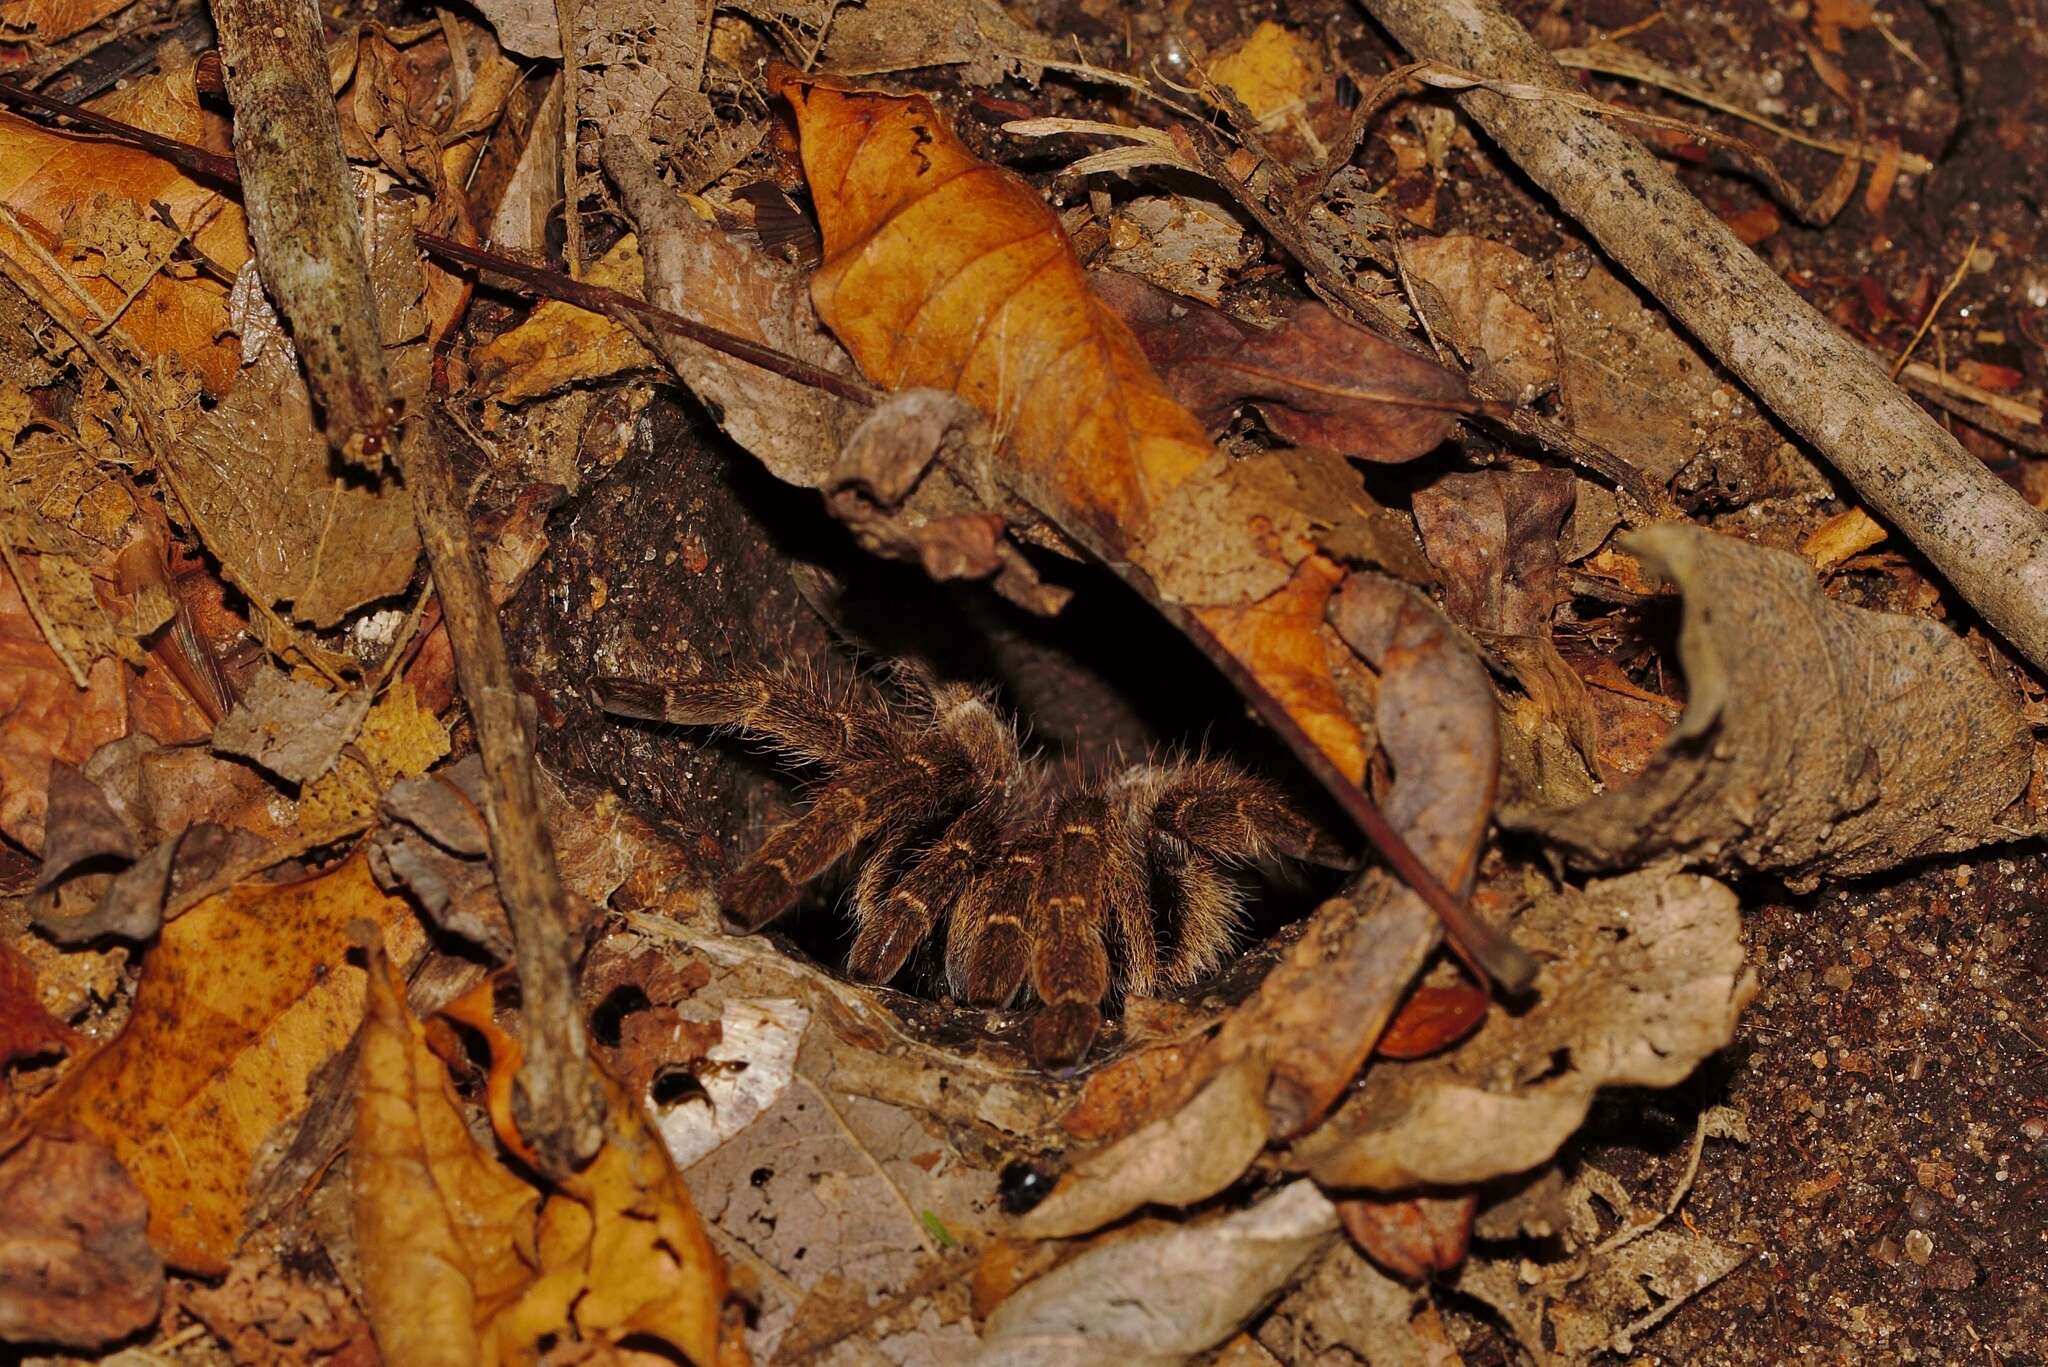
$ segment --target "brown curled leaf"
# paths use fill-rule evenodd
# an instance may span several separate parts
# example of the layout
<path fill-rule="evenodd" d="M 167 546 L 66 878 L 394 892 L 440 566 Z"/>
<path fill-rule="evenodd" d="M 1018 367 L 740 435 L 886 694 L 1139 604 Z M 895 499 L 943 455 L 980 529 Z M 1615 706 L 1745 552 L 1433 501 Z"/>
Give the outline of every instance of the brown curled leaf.
<path fill-rule="evenodd" d="M 544 1193 L 470 1136 L 449 1081 L 380 949 L 372 946 L 373 981 L 359 1066 L 361 1095 L 351 1176 L 368 1314 L 385 1358 L 397 1363 L 506 1364 L 535 1361 L 547 1344 L 570 1343 L 615 1354 L 626 1340 L 645 1340 L 698 1367 L 744 1367 L 745 1347 L 723 1328 L 727 1277 L 667 1152 L 633 1099 L 600 1075 L 609 1110 L 605 1142 L 589 1165 Z M 491 1018 L 491 983 L 487 979 L 451 1010 L 489 1046 L 488 1106 L 500 1143 L 517 1156 L 530 1152 L 513 1119 L 512 1092 L 522 1050 Z"/>
<path fill-rule="evenodd" d="M 1406 1000 L 1374 1048 L 1379 1057 L 1408 1061 L 1423 1058 L 1451 1047 L 1476 1030 L 1485 1018 L 1489 1001 L 1485 991 L 1467 982 L 1452 986 L 1427 986 L 1419 988 Z"/>
<path fill-rule="evenodd" d="M 1546 835 L 1587 865 L 1616 868 L 1670 855 L 1720 867 L 1762 870 L 1808 885 L 1821 876 L 1871 873 L 1919 856 L 1960 851 L 2013 834 L 2002 815 L 2028 782 L 2030 730 L 2012 694 L 1986 672 L 1968 645 L 1937 622 L 1832 603 L 1801 558 L 1692 527 L 1667 524 L 1635 534 L 1627 549 L 1680 588 L 1684 610 L 1679 649 L 1690 697 L 1677 727 L 1641 775 L 1572 807 L 1504 811 L 1504 821 Z"/>
<path fill-rule="evenodd" d="M 1340 319 L 1319 301 L 1300 304 L 1278 327 L 1268 330 L 1242 323 L 1217 308 L 1164 291 L 1138 277 L 1113 271 L 1094 271 L 1089 278 L 1095 290 L 1128 325 L 1167 388 L 1212 432 L 1221 429 L 1240 405 L 1254 405 L 1274 433 L 1294 445 L 1319 447 L 1361 460 L 1393 463 L 1418 458 L 1446 440 L 1472 401 L 1463 379 L 1434 361 L 1406 351 Z"/>
<path fill-rule="evenodd" d="M 773 78 L 796 112 L 804 165 L 823 233 L 825 262 L 811 282 L 816 310 L 873 380 L 890 389 L 925 387 L 954 390 L 988 416 L 1004 441 L 1006 474 L 1024 497 L 1103 549 L 1141 541 L 1161 500 L 1214 458 L 1201 426 L 1163 388 L 1129 330 L 1092 291 L 1056 217 L 1035 189 L 1011 172 L 972 156 L 924 96 L 898 97 L 843 88 L 781 68 Z"/>

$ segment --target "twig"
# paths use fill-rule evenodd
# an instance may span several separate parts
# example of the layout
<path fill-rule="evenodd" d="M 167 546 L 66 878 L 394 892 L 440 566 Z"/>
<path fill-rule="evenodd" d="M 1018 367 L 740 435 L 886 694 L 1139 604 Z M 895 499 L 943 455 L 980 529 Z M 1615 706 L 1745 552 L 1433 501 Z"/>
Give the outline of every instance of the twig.
<path fill-rule="evenodd" d="M 1877 358 L 1833 327 L 1707 210 L 1634 138 L 1563 101 L 1514 99 L 1483 88 L 1458 93 L 1458 102 L 1525 172 L 1591 233 L 1605 251 L 1849 482 L 1872 511 L 1916 545 L 1969 603 L 2036 667 L 2048 667 L 2048 520 L 2028 505 L 1892 382 Z M 1492 0 L 1360 0 L 1413 56 L 1490 74 L 1498 80 L 1571 92 L 1570 79 L 1517 21 Z"/>
<path fill-rule="evenodd" d="M 225 85 L 235 111 L 234 140 L 251 240 L 266 288 L 290 329 L 331 444 L 352 467 L 378 472 L 393 413 L 356 194 L 356 180 L 342 148 L 339 121 L 330 87 L 319 9 L 303 0 L 210 0 L 219 35 Z"/>
<path fill-rule="evenodd" d="M 398 443 L 397 464 L 408 489 L 454 653 L 457 678 L 471 717 L 487 778 L 485 796 L 493 867 L 517 946 L 516 964 L 529 1027 L 515 1093 L 515 1113 L 520 1129 L 552 1176 L 564 1175 L 582 1166 L 602 1146 L 604 1106 L 587 1060 L 564 912 L 566 900 L 551 839 L 542 819 L 531 742 L 519 713 L 518 696 L 503 636 L 435 413 L 412 414 Z"/>
<path fill-rule="evenodd" d="M 1930 305 L 1911 338 L 1890 367 L 1889 378 L 1896 382 L 1915 350 L 1968 272 L 1980 238 L 1974 235 L 1952 274 Z"/>
<path fill-rule="evenodd" d="M 1637 81 L 1752 124 L 1795 143 L 1834 154 L 1878 162 L 1884 154 L 1881 148 L 1805 133 L 1729 101 L 1704 86 L 1667 69 L 1632 50 L 1609 41 L 1574 49 L 1552 50 L 1551 56 L 1561 66 Z M 1933 170 L 1933 163 L 1916 153 L 1901 152 L 1900 169 L 1912 174 L 1925 174 Z"/>

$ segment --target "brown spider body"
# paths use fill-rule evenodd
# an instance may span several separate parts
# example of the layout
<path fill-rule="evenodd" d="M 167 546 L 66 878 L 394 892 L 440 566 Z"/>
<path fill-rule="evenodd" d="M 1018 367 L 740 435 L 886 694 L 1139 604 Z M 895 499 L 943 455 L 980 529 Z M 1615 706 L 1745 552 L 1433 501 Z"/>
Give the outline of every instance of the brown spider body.
<path fill-rule="evenodd" d="M 1085 1056 L 1101 1026 L 1103 1004 L 1118 990 L 1143 994 L 1185 986 L 1217 968 L 1231 949 L 1242 895 L 1224 867 L 1279 853 L 1318 858 L 1315 833 L 1270 786 L 1215 760 L 1143 764 L 1102 775 L 1026 762 L 1013 729 L 977 691 L 898 672 L 904 707 L 864 677 L 829 685 L 807 673 L 762 671 L 664 686 L 611 677 L 598 682 L 605 709 L 621 716 L 733 729 L 826 771 L 806 809 L 773 831 L 718 889 L 726 918 L 737 930 L 759 930 L 789 909 L 805 886 L 850 857 L 861 857 L 851 896 L 857 931 L 847 970 L 862 981 L 888 982 L 944 922 L 944 970 L 951 991 L 975 1006 L 1006 1006 L 1027 982 L 1040 1005 L 1027 1033 L 1030 1052 L 1043 1066 L 1073 1065 Z"/>

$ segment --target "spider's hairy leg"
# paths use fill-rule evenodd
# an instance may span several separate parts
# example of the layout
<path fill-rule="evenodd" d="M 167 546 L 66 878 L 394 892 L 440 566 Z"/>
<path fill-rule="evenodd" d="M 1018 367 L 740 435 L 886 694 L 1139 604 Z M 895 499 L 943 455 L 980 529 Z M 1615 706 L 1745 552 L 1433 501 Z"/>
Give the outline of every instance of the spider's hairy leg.
<path fill-rule="evenodd" d="M 851 853 L 883 823 L 901 818 L 924 801 L 921 782 L 903 780 L 895 763 L 873 761 L 849 767 L 836 779 L 826 785 L 807 809 L 772 833 L 750 857 L 721 883 L 720 898 L 728 922 L 738 930 L 755 931 L 782 915 L 796 899 L 799 889 Z"/>
<path fill-rule="evenodd" d="M 1029 1049 L 1036 1062 L 1047 1067 L 1076 1064 L 1085 1056 L 1101 1027 L 1101 1005 L 1110 988 L 1110 965 L 1104 921 L 1112 909 L 1104 905 L 1106 861 L 1114 857 L 1115 818 L 1102 792 L 1083 789 L 1067 794 L 1058 805 L 1034 903 L 1029 981 L 1043 1005 L 1029 1028 Z"/>
<path fill-rule="evenodd" d="M 885 701 L 869 681 L 855 677 L 834 685 L 808 669 L 753 670 L 666 684 L 611 674 L 593 681 L 602 708 L 614 715 L 686 725 L 727 726 L 761 738 L 798 757 L 834 766 L 851 763 L 870 753 L 894 725 Z"/>
<path fill-rule="evenodd" d="M 1225 862 L 1255 860 L 1277 853 L 1335 867 L 1353 865 L 1269 783 L 1218 760 L 1198 760 L 1172 766 L 1145 766 L 1151 804 L 1150 827 L 1181 841 L 1200 854 Z"/>
<path fill-rule="evenodd" d="M 930 936 L 940 917 L 950 909 L 998 833 L 1000 795 L 989 794 L 954 821 L 930 848 L 919 855 L 893 887 L 863 912 L 860 928 L 848 960 L 848 970 L 856 977 L 869 982 L 887 982 L 896 976 L 912 952 Z"/>
<path fill-rule="evenodd" d="M 995 866 L 979 877 L 963 892 L 950 922 L 947 941 L 947 977 L 953 991 L 973 1006 L 1000 1007 L 1013 1001 L 1031 968 L 1030 941 L 1025 919 L 1035 905 L 1045 846 L 1043 840 L 1027 839 L 1014 842 L 1000 853 Z"/>
<path fill-rule="evenodd" d="M 1235 939 L 1243 897 L 1240 888 L 1210 859 L 1155 836 L 1151 867 L 1167 889 L 1168 904 L 1160 908 L 1160 919 L 1172 929 L 1171 944 L 1160 963 L 1160 980 L 1174 988 L 1186 987 L 1218 968 L 1228 956 Z"/>

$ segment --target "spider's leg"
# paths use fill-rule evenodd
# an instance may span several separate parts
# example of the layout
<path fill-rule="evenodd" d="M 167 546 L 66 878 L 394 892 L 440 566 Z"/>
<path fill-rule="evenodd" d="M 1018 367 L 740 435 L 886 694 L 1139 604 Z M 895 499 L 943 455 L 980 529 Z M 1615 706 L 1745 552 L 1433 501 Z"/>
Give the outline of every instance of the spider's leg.
<path fill-rule="evenodd" d="M 940 916 L 945 914 L 996 836 L 1001 800 L 996 793 L 986 795 L 949 824 L 938 840 L 920 854 L 886 894 L 863 911 L 860 928 L 848 961 L 849 973 L 868 982 L 886 982 L 894 978 L 913 951 L 929 937 Z"/>
<path fill-rule="evenodd" d="M 895 777 L 900 771 L 892 764 L 873 762 L 849 767 L 841 776 L 825 786 L 807 809 L 772 833 L 721 885 L 720 896 L 728 922 L 741 931 L 757 930 L 780 916 L 795 900 L 799 889 L 855 850 L 879 826 L 900 811 L 905 798 L 914 792 L 913 786 Z"/>
<path fill-rule="evenodd" d="M 855 678 L 835 687 L 807 670 L 792 669 L 778 672 L 753 671 L 665 684 L 620 676 L 602 676 L 593 682 L 604 710 L 614 715 L 686 725 L 728 726 L 763 739 L 796 756 L 836 767 L 853 763 L 875 751 L 877 740 L 893 726 L 885 702 L 869 682 Z"/>
<path fill-rule="evenodd" d="M 1211 860 L 1180 845 L 1179 841 L 1154 837 L 1152 871 L 1165 900 L 1158 917 L 1167 928 L 1170 945 L 1159 968 L 1162 982 L 1173 987 L 1185 987 L 1216 969 L 1227 956 L 1233 942 L 1242 901 L 1242 890 Z"/>
<path fill-rule="evenodd" d="M 948 981 L 954 992 L 972 1005 L 1002 1007 L 1014 999 L 1031 965 L 1030 939 L 1024 919 L 1035 905 L 1045 850 L 1042 840 L 1017 841 L 999 852 L 996 864 L 974 880 L 960 898 L 949 925 L 946 960 Z"/>
<path fill-rule="evenodd" d="M 1275 786 L 1219 761 L 1202 760 L 1150 771 L 1153 796 L 1150 826 L 1185 843 L 1194 853 L 1225 862 L 1253 860 L 1277 853 L 1334 867 L 1355 866 L 1293 808 Z"/>
<path fill-rule="evenodd" d="M 1101 1005 L 1111 986 L 1104 920 L 1109 909 L 1102 904 L 1104 862 L 1111 857 L 1116 823 L 1108 801 L 1098 792 L 1082 791 L 1071 794 L 1057 807 L 1034 907 L 1030 969 L 1031 986 L 1043 1004 L 1029 1030 L 1029 1052 L 1042 1067 L 1077 1064 L 1086 1054 L 1101 1026 Z"/>

